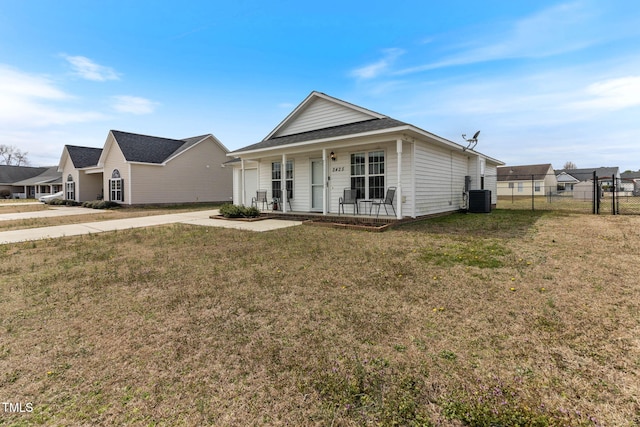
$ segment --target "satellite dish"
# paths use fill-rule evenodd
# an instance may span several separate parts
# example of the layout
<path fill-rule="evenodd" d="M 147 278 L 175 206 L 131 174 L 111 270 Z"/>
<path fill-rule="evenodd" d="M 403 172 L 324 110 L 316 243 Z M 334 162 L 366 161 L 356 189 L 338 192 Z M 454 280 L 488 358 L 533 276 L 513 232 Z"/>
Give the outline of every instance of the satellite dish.
<path fill-rule="evenodd" d="M 474 149 L 476 145 L 478 142 L 478 137 L 480 133 L 479 129 L 473 136 L 472 138 L 468 139 L 467 140 L 466 134 L 462 134 L 463 139 L 468 143 L 467 147 L 463 148 L 463 152 L 470 149 Z"/>

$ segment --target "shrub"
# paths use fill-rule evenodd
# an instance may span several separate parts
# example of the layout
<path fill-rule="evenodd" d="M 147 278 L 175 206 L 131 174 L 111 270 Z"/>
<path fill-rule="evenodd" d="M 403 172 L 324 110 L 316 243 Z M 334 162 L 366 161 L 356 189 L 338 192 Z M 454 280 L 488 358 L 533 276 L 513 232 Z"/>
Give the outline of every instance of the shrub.
<path fill-rule="evenodd" d="M 226 218 L 252 218 L 260 216 L 260 211 L 255 207 L 247 207 L 230 204 L 225 204 L 219 209 L 219 213 Z"/>
<path fill-rule="evenodd" d="M 4 198 L 6 199 L 10 198 L 11 194 L 10 190 L 6 189 L 2 189 L 1 191 L 0 189 L 0 198 Z"/>
<path fill-rule="evenodd" d="M 108 209 L 115 208 L 120 206 L 117 202 L 101 200 L 95 200 L 93 201 L 86 201 L 82 203 L 82 206 L 87 208 L 100 209 Z"/>

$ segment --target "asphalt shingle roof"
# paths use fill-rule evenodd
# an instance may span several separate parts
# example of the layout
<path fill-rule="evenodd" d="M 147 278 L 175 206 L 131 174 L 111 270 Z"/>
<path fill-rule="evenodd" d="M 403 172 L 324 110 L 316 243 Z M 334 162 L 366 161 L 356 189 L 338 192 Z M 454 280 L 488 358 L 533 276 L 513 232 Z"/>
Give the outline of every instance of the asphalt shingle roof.
<path fill-rule="evenodd" d="M 66 145 L 67 151 L 75 168 L 83 168 L 97 165 L 99 159 L 102 152 L 102 148 L 82 147 L 78 146 Z"/>
<path fill-rule="evenodd" d="M 126 160 L 136 162 L 161 164 L 174 154 L 181 152 L 192 146 L 204 137 L 195 137 L 179 140 L 130 133 L 119 131 L 111 130 Z"/>
<path fill-rule="evenodd" d="M 550 164 L 538 164 L 534 165 L 508 166 L 502 166 L 497 168 L 497 181 L 503 181 L 530 180 L 532 176 L 537 180 L 544 179 L 552 165 Z"/>
<path fill-rule="evenodd" d="M 47 167 L 30 167 L 22 166 L 4 165 L 0 165 L 0 184 L 10 185 L 16 182 L 31 178 L 35 176 L 40 175 L 48 169 Z"/>
<path fill-rule="evenodd" d="M 62 184 L 61 172 L 57 172 L 57 166 L 52 166 L 54 167 L 45 168 L 44 172 L 36 176 L 19 181 L 13 184 L 19 186 L 24 185 L 53 184 Z"/>
<path fill-rule="evenodd" d="M 327 128 L 267 139 L 255 144 L 248 146 L 236 151 L 246 151 L 270 148 L 291 144 L 322 139 L 342 136 L 353 135 L 377 130 L 388 129 L 408 124 L 391 118 L 385 117 L 386 118 L 374 119 Z"/>
<path fill-rule="evenodd" d="M 619 167 L 600 167 L 598 168 L 567 169 L 561 169 L 555 171 L 557 175 L 563 172 L 567 174 L 572 176 L 581 181 L 588 181 L 593 179 L 593 172 L 595 171 L 598 178 L 610 178 L 614 175 L 617 175 L 619 171 Z"/>

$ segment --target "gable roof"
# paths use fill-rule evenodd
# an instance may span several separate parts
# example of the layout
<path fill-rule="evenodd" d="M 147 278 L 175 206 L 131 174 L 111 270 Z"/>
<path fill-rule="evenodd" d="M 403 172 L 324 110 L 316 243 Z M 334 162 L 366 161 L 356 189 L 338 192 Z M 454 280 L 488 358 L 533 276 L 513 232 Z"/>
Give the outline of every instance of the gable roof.
<path fill-rule="evenodd" d="M 374 119 L 348 124 L 330 127 L 301 133 L 279 137 L 274 137 L 243 148 L 241 151 L 247 151 L 278 147 L 296 143 L 356 134 L 378 130 L 389 129 L 409 124 L 394 119 L 388 118 Z"/>
<path fill-rule="evenodd" d="M 131 162 L 158 164 L 162 164 L 174 157 L 179 155 L 204 140 L 210 137 L 225 153 L 229 151 L 213 135 L 209 134 L 182 139 L 179 140 L 124 132 L 115 130 L 110 131 L 123 154 L 126 161 Z"/>
<path fill-rule="evenodd" d="M 375 119 L 385 118 L 386 116 L 333 97 L 317 91 L 313 91 L 275 128 L 267 135 L 263 141 L 268 139 L 301 133 L 319 129 Z"/>
<path fill-rule="evenodd" d="M 16 182 L 31 178 L 35 176 L 39 175 L 44 172 L 49 168 L 45 167 L 30 167 L 24 166 L 4 165 L 0 165 L 0 184 L 12 185 Z"/>
<path fill-rule="evenodd" d="M 601 167 L 599 168 L 592 168 L 570 169 L 564 169 L 556 170 L 556 175 L 557 175 L 563 172 L 567 174 L 572 176 L 580 181 L 588 181 L 593 179 L 593 173 L 595 170 L 597 178 L 611 178 L 611 176 L 618 176 L 619 172 L 619 167 Z"/>
<path fill-rule="evenodd" d="M 14 185 L 19 186 L 28 185 L 51 184 L 62 184 L 62 173 L 57 171 L 57 166 L 52 166 L 54 167 L 44 168 L 45 169 L 42 173 L 35 176 L 14 183 Z"/>
<path fill-rule="evenodd" d="M 540 180 L 545 178 L 549 173 L 553 174 L 553 169 L 551 164 L 538 164 L 534 165 L 506 166 L 497 167 L 497 181 L 509 181 L 528 180 L 535 179 Z"/>
<path fill-rule="evenodd" d="M 86 147 L 67 145 L 65 147 L 74 166 L 74 167 L 78 169 L 87 167 L 96 166 L 102 152 L 101 148 Z"/>

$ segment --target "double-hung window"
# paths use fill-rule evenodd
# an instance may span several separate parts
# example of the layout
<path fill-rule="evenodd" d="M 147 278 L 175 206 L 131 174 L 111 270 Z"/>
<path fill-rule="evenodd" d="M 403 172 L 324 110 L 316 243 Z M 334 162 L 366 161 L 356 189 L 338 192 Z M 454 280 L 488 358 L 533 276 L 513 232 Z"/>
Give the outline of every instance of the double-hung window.
<path fill-rule="evenodd" d="M 355 153 L 351 154 L 351 162 L 350 166 L 351 180 L 351 188 L 358 190 L 357 198 L 378 199 L 385 197 L 385 154 L 383 150 L 370 151 L 372 152 Z"/>

